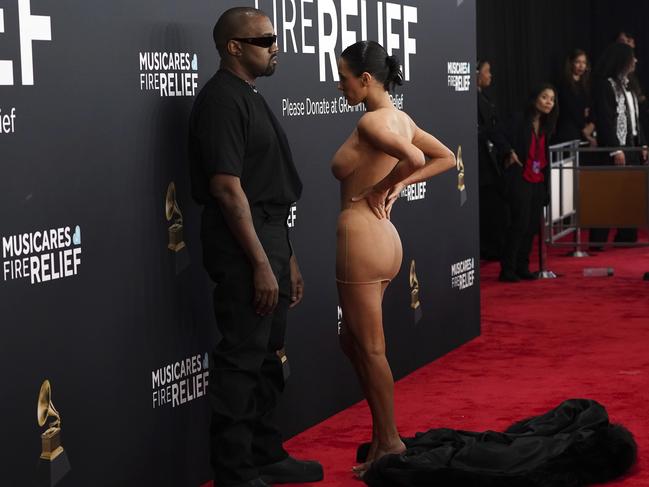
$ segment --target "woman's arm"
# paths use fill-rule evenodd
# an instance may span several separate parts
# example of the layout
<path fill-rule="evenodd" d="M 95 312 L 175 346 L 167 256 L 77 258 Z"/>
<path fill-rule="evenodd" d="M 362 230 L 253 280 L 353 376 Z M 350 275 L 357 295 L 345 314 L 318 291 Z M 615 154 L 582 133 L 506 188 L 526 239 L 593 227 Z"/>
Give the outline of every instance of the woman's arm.
<path fill-rule="evenodd" d="M 414 128 L 414 134 L 411 141 L 407 138 L 390 130 L 387 126 L 384 118 L 371 113 L 363 116 L 359 122 L 358 127 L 359 136 L 375 148 L 399 160 L 391 172 L 384 178 L 352 199 L 358 201 L 365 198 L 378 218 L 388 218 L 393 204 L 398 197 L 401 190 L 406 186 L 429 178 L 455 166 L 455 158 L 452 152 L 431 135 L 420 129 L 411 121 Z"/>
<path fill-rule="evenodd" d="M 456 159 L 453 153 L 437 139 L 433 136 L 415 126 L 415 133 L 412 143 L 422 151 L 428 159 L 423 167 L 420 168 L 404 180 L 391 187 L 386 199 L 385 208 L 387 217 L 389 218 L 393 206 L 402 191 L 406 186 L 423 181 L 450 169 L 456 166 Z"/>
<path fill-rule="evenodd" d="M 428 159 L 423 167 L 420 168 L 401 182 L 404 186 L 423 181 L 457 166 L 454 153 L 432 135 L 416 127 L 413 139 L 412 144 L 421 150 Z"/>
<path fill-rule="evenodd" d="M 366 114 L 359 122 L 358 127 L 359 135 L 364 138 L 374 147 L 400 160 L 391 172 L 384 178 L 373 186 L 351 200 L 356 201 L 366 198 L 370 207 L 379 218 L 389 218 L 392 206 L 405 186 L 425 180 L 450 169 L 456 165 L 455 156 L 448 148 L 433 136 L 417 127 L 414 122 L 410 119 L 414 132 L 411 142 L 402 135 L 394 133 L 386 126 L 384 119 Z"/>
<path fill-rule="evenodd" d="M 396 188 L 404 187 L 401 182 L 426 164 L 424 153 L 405 137 L 390 130 L 384 118 L 373 113 L 368 113 L 361 118 L 357 128 L 360 138 L 377 150 L 398 159 L 397 163 L 387 176 L 380 181 L 353 197 L 351 201 L 359 201 L 366 198 L 369 207 L 379 219 L 388 218 L 391 207 L 396 197 L 389 198 L 395 193 Z"/>
<path fill-rule="evenodd" d="M 389 129 L 384 118 L 373 113 L 368 113 L 361 118 L 358 125 L 359 136 L 377 150 L 398 159 L 397 163 L 389 174 L 373 186 L 373 190 L 377 193 L 384 193 L 396 184 L 403 181 L 424 166 L 426 162 L 423 151 L 405 137 Z"/>

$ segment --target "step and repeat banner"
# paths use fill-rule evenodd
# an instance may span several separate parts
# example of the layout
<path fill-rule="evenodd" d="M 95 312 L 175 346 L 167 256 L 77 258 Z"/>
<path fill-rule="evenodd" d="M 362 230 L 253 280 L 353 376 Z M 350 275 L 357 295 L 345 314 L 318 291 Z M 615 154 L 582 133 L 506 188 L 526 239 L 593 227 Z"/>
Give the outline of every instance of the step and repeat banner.
<path fill-rule="evenodd" d="M 218 340 L 211 304 L 212 285 L 202 266 L 199 233 L 200 209 L 190 198 L 187 150 L 188 117 L 195 95 L 217 69 L 219 60 L 211 38 L 213 25 L 223 11 L 236 5 L 262 8 L 276 25 L 280 54 L 276 75 L 258 80 L 258 87 L 286 129 L 304 185 L 303 198 L 291 209 L 288 224 L 306 283 L 304 302 L 290 313 L 286 347 L 291 373 L 280 407 L 280 423 L 289 437 L 362 399 L 352 368 L 338 348 L 337 332 L 341 317 L 334 276 L 336 218 L 339 210 L 339 187 L 330 170 L 330 158 L 354 128 L 365 108 L 349 106 L 337 88 L 336 59 L 344 47 L 360 39 L 375 39 L 402 60 L 405 82 L 393 95 L 393 103 L 457 153 L 457 169 L 404 190 L 391 215 L 405 248 L 402 269 L 385 294 L 384 321 L 390 361 L 397 379 L 479 335 L 478 216 L 475 80 L 475 0 L 188 0 L 85 2 L 70 0 L 0 0 L 0 278 L 0 409 L 3 425 L 0 447 L 0 485 L 5 486 L 199 486 L 210 479 L 208 424 L 209 352 Z"/>

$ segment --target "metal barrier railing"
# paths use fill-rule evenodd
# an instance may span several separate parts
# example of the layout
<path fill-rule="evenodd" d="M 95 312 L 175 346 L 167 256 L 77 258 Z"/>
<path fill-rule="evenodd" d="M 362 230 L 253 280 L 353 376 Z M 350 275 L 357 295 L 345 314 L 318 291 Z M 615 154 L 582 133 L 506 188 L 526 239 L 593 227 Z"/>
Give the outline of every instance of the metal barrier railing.
<path fill-rule="evenodd" d="M 620 150 L 626 153 L 643 151 L 642 147 L 629 147 L 599 148 L 585 147 L 577 140 L 554 145 L 549 148 L 550 156 L 550 203 L 544 211 L 539 237 L 539 260 L 541 275 L 548 272 L 548 277 L 553 277 L 553 273 L 547 269 L 547 252 L 544 244 L 554 246 L 573 247 L 572 256 L 583 257 L 588 255 L 583 247 L 595 243 L 582 240 L 581 230 L 585 228 L 620 227 L 649 227 L 649 169 L 648 165 L 612 166 L 582 164 L 582 153 L 609 153 Z M 634 171 L 633 178 L 640 181 L 644 190 L 643 194 L 645 201 L 637 202 L 636 206 L 645 211 L 646 221 L 638 222 L 637 218 L 632 224 L 611 222 L 607 224 L 585 225 L 583 204 L 585 199 L 581 192 L 583 171 L 594 171 L 589 175 L 602 175 L 601 171 L 611 171 L 611 179 L 614 179 L 613 175 L 623 171 L 627 172 Z M 647 245 L 647 243 L 629 243 L 619 245 Z M 574 238 L 570 241 L 565 238 L 570 235 Z M 597 241 L 597 245 L 606 244 Z"/>

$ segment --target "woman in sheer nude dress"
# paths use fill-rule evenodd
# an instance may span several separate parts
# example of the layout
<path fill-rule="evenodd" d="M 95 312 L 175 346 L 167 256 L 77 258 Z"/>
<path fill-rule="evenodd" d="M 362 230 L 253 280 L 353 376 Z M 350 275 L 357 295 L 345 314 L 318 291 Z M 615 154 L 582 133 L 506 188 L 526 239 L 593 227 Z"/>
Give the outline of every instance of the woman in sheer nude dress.
<path fill-rule="evenodd" d="M 390 221 L 391 208 L 404 187 L 425 180 L 455 166 L 455 158 L 452 152 L 434 137 L 418 127 L 408 115 L 393 106 L 387 91 L 396 84 L 401 84 L 402 77 L 398 59 L 388 55 L 381 45 L 372 41 L 361 41 L 347 48 L 342 54 L 338 64 L 340 80 L 338 87 L 352 106 L 364 101 L 367 111 L 360 119 L 355 129 L 332 158 L 332 171 L 341 184 L 341 210 L 337 226 L 336 278 L 343 317 L 340 339 L 342 348 L 354 366 L 372 414 L 373 428 L 371 445 L 366 463 L 353 468 L 360 477 L 373 461 L 388 453 L 399 453 L 405 450 L 395 423 L 393 401 L 393 377 L 386 357 L 382 318 L 382 301 L 385 290 L 400 268 L 402 257 L 401 242 L 397 231 Z"/>

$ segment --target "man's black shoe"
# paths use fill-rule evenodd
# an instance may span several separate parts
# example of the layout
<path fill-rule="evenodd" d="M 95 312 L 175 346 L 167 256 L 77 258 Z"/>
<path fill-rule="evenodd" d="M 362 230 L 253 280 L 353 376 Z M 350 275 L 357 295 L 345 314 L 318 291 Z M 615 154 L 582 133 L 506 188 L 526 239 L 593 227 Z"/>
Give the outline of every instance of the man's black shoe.
<path fill-rule="evenodd" d="M 241 483 L 230 487 L 271 487 L 271 486 L 260 478 L 256 478 L 247 482 Z M 214 484 L 217 485 L 219 484 Z"/>
<path fill-rule="evenodd" d="M 290 456 L 279 462 L 261 467 L 257 467 L 261 478 L 267 483 L 273 484 L 278 483 L 292 483 L 315 482 L 323 479 L 323 470 L 322 466 L 319 462 L 298 460 Z"/>
<path fill-rule="evenodd" d="M 500 275 L 499 276 L 499 281 L 504 282 L 512 282 L 510 283 L 520 282 L 520 278 L 513 272 L 509 271 L 501 271 Z"/>
<path fill-rule="evenodd" d="M 537 274 L 531 272 L 527 269 L 523 269 L 525 270 L 518 271 L 517 270 L 516 275 L 519 279 L 524 280 L 536 280 L 537 278 Z"/>

